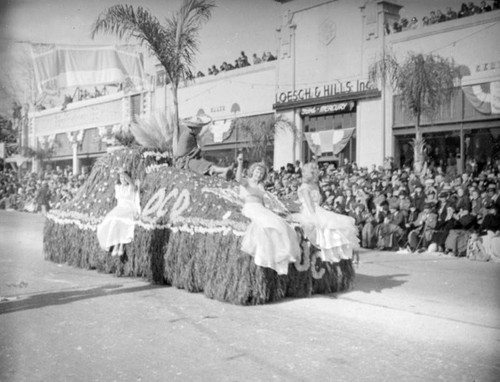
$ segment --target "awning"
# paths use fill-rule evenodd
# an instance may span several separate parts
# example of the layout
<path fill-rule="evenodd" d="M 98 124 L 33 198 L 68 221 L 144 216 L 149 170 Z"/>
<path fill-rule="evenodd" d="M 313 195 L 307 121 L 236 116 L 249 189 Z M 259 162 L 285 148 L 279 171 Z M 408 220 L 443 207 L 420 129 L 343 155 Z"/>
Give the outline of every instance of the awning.
<path fill-rule="evenodd" d="M 306 139 L 310 149 L 316 156 L 318 156 L 325 152 L 333 152 L 334 155 L 338 155 L 345 147 L 353 135 L 355 128 L 345 128 L 347 129 L 332 130 L 326 130 L 317 132 L 305 133 Z"/>

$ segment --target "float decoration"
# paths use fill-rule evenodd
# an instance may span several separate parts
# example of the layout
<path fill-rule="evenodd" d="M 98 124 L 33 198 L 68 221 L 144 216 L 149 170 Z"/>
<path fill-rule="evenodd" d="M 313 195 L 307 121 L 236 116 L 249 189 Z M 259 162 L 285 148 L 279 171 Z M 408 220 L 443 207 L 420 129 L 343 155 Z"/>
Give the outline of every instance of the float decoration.
<path fill-rule="evenodd" d="M 252 257 L 240 251 L 241 239 L 249 223 L 248 219 L 241 214 L 242 201 L 238 198 L 238 184 L 214 177 L 202 176 L 168 166 L 165 158 L 142 149 L 124 149 L 112 152 L 97 161 L 90 175 L 73 200 L 48 213 L 44 231 L 44 251 L 46 259 L 56 262 L 115 274 L 119 276 L 142 277 L 153 283 L 171 285 L 192 292 L 202 292 L 208 297 L 237 304 L 260 304 L 279 300 L 285 297 L 306 297 L 316 293 L 329 293 L 348 290 L 352 284 L 354 273 L 351 260 L 344 260 L 335 265 L 324 263 L 317 258 L 315 249 L 303 238 L 300 227 L 296 227 L 297 234 L 301 236 L 302 258 L 300 263 L 290 264 L 288 275 L 280 276 L 273 270 L 256 266 Z M 134 242 L 125 245 L 126 260 L 123 264 L 118 257 L 113 257 L 99 247 L 95 228 L 115 205 L 114 188 L 117 177 L 116 168 L 122 168 L 130 172 L 133 179 L 139 179 L 142 213 L 136 222 Z M 288 213 L 287 206 L 271 194 L 266 202 L 277 213 L 283 216 Z M 157 157 L 165 163 L 158 165 Z"/>

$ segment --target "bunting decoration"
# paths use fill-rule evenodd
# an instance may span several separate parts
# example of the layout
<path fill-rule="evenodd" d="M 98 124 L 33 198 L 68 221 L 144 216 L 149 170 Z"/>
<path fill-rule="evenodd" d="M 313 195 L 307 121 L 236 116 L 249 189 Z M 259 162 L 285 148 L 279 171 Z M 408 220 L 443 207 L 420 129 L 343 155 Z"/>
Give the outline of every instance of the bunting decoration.
<path fill-rule="evenodd" d="M 136 87 L 143 87 L 145 78 L 142 61 L 137 53 L 130 52 L 126 49 L 113 46 L 92 47 L 88 46 L 59 46 L 52 44 L 32 44 L 31 48 L 34 67 L 35 78 L 39 92 L 53 93 L 63 88 L 100 85 L 131 82 Z"/>
<path fill-rule="evenodd" d="M 356 128 L 345 128 L 347 129 L 332 130 L 326 130 L 317 132 L 305 133 L 306 139 L 312 152 L 317 156 L 327 152 L 333 152 L 334 155 L 338 155 L 345 147 L 351 138 Z"/>
<path fill-rule="evenodd" d="M 500 114 L 500 81 L 495 81 L 480 84 L 463 86 L 462 88 L 467 99 L 473 106 L 478 111 L 483 114 Z"/>

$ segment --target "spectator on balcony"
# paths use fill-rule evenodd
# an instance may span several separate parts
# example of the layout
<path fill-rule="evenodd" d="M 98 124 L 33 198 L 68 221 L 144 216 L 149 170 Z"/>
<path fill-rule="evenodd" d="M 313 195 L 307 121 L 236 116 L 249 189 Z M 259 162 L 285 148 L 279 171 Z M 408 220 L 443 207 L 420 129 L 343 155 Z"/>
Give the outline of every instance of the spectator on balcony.
<path fill-rule="evenodd" d="M 254 65 L 259 64 L 262 62 L 262 59 L 258 57 L 256 53 L 254 53 L 253 56 L 253 63 Z"/>
<path fill-rule="evenodd" d="M 204 73 L 202 71 L 198 71 L 197 74 L 197 78 L 205 77 Z"/>
<path fill-rule="evenodd" d="M 430 24 L 434 24 L 438 23 L 438 18 L 435 11 L 431 11 L 430 13 L 429 22 Z"/>
<path fill-rule="evenodd" d="M 213 65 L 212 68 L 212 74 L 215 75 L 219 74 L 219 71 L 215 65 Z"/>
<path fill-rule="evenodd" d="M 462 3 L 461 6 L 461 7 L 458 13 L 458 18 L 461 18 L 466 17 L 470 15 L 470 12 L 468 7 L 466 3 Z"/>
<path fill-rule="evenodd" d="M 452 9 L 451 7 L 447 7 L 446 10 L 446 19 L 448 20 L 452 20 L 457 18 L 458 16 L 457 12 L 453 10 Z"/>
<path fill-rule="evenodd" d="M 446 17 L 439 8 L 436 12 L 437 23 L 438 22 L 442 22 L 446 21 Z"/>
<path fill-rule="evenodd" d="M 480 7 L 479 7 L 472 2 L 469 2 L 468 5 L 470 15 L 472 15 L 476 14 L 481 13 L 481 11 Z"/>
<path fill-rule="evenodd" d="M 246 55 L 244 51 L 242 51 L 240 56 L 239 58 L 241 67 L 249 66 L 250 64 Z"/>
<path fill-rule="evenodd" d="M 416 29 L 420 26 L 419 25 L 418 21 L 416 17 L 412 17 L 408 26 L 408 29 Z"/>
<path fill-rule="evenodd" d="M 486 1 L 482 0 L 480 4 L 480 12 L 482 13 L 491 11 L 492 9 L 490 5 L 486 4 Z"/>
<path fill-rule="evenodd" d="M 392 26 L 392 28 L 395 34 L 396 33 L 401 32 L 402 30 L 402 28 L 399 22 L 395 21 Z"/>

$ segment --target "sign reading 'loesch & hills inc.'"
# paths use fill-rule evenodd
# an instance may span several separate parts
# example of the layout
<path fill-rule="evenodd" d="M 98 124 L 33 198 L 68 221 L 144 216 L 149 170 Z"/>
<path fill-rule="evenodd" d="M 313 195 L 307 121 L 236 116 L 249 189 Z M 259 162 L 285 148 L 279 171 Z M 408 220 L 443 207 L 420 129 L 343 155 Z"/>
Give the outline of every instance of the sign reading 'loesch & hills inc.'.
<path fill-rule="evenodd" d="M 368 81 L 357 80 L 353 81 L 337 82 L 337 83 L 320 86 L 306 88 L 302 88 L 279 93 L 276 94 L 275 101 L 277 105 L 292 102 L 304 101 L 314 99 L 333 96 L 337 95 L 354 93 L 367 91 L 368 90 L 376 90 L 376 86 Z"/>

